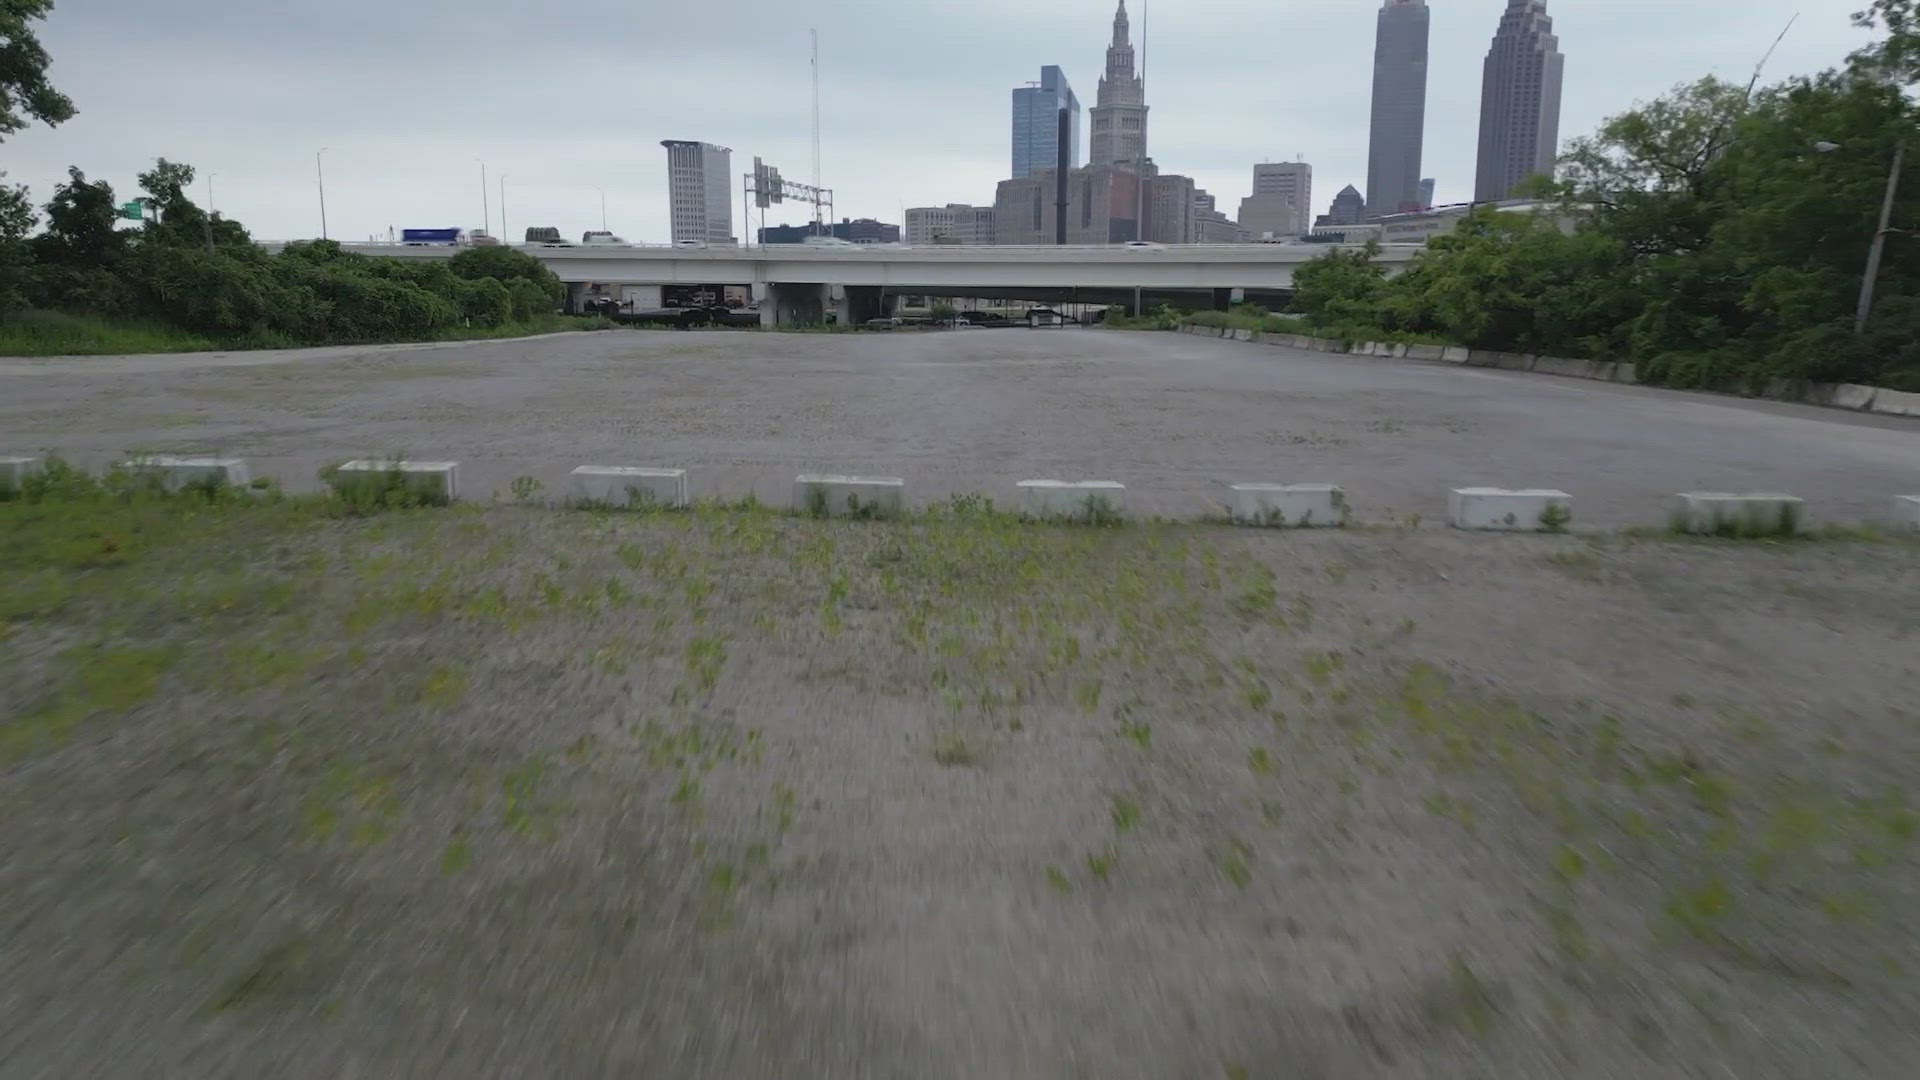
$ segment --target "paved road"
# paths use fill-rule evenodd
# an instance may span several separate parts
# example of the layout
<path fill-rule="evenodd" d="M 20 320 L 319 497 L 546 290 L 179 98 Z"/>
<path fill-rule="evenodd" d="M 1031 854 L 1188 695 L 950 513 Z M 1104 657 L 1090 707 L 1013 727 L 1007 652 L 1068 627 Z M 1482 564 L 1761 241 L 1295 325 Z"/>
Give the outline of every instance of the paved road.
<path fill-rule="evenodd" d="M 1123 480 L 1137 511 L 1189 515 L 1219 506 L 1227 482 L 1341 482 L 1363 518 L 1444 515 L 1446 489 L 1469 485 L 1562 487 L 1574 493 L 1579 523 L 1610 526 L 1664 521 L 1665 497 L 1682 490 L 1782 490 L 1806 497 L 1816 520 L 1882 519 L 1893 495 L 1920 492 L 1920 423 L 1831 410 L 1414 362 L 1344 357 L 1174 335 L 1083 330 L 841 336 L 626 331 L 450 346 L 310 349 L 275 353 L 0 361 L 0 452 L 53 451 L 97 467 L 128 451 L 217 451 L 243 456 L 293 489 L 310 488 L 325 462 L 395 453 L 460 460 L 464 493 L 481 498 L 529 474 L 557 493 L 575 464 L 687 466 L 696 495 L 784 500 L 795 472 L 823 470 L 904 475 L 916 501 L 973 490 L 1010 500 L 1016 480 L 1042 476 Z"/>

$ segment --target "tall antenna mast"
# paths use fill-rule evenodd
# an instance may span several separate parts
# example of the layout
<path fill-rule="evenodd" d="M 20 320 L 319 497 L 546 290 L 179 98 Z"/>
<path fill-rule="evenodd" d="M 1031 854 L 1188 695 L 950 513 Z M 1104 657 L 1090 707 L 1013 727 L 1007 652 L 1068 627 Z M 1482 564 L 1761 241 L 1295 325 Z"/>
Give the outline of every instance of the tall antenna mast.
<path fill-rule="evenodd" d="M 818 34 L 817 29 L 810 30 L 812 46 L 812 185 L 817 189 L 821 187 L 820 113 L 819 66 Z M 815 222 L 820 223 L 819 203 L 815 202 Z"/>

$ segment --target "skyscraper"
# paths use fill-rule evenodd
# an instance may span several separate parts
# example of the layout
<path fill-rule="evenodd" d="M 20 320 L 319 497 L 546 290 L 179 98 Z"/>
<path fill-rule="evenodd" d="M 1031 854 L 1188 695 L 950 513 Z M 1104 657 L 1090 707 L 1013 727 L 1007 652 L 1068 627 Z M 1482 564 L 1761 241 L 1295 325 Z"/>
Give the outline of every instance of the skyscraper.
<path fill-rule="evenodd" d="M 1112 41 L 1107 53 L 1106 71 L 1098 85 L 1096 105 L 1091 110 L 1092 127 L 1088 163 L 1091 167 L 1124 163 L 1136 166 L 1147 157 L 1147 107 L 1145 103 L 1143 78 L 1136 74 L 1134 50 L 1130 40 L 1130 27 L 1124 0 L 1120 1 L 1114 21 Z"/>
<path fill-rule="evenodd" d="M 1551 174 L 1556 158 L 1564 63 L 1544 0 L 1509 0 L 1484 64 L 1483 88 L 1475 201 L 1499 200 L 1510 197 L 1522 180 L 1535 173 Z"/>
<path fill-rule="evenodd" d="M 1057 166 L 1058 138 L 1058 112 L 1062 107 L 1069 111 L 1069 140 L 1068 167 L 1080 166 L 1079 148 L 1081 125 L 1081 107 L 1059 66 L 1042 67 L 1039 84 L 1016 88 L 1012 91 L 1011 178 L 1024 178 L 1039 169 L 1051 169 Z"/>
<path fill-rule="evenodd" d="M 671 237 L 674 242 L 693 241 L 715 244 L 731 244 L 735 242 L 731 227 L 731 198 L 733 192 L 729 148 L 694 141 L 662 140 L 668 154 Z"/>
<path fill-rule="evenodd" d="M 1298 161 L 1261 163 L 1254 166 L 1252 196 L 1242 202 L 1240 223 L 1256 236 L 1269 232 L 1279 235 L 1299 235 L 1306 232 L 1311 222 L 1312 186 L 1312 166 Z"/>
<path fill-rule="evenodd" d="M 1316 226 L 1327 226 L 1352 225 L 1361 223 L 1366 213 L 1366 207 L 1363 196 L 1354 186 L 1348 184 L 1335 197 L 1330 206 L 1329 213 L 1322 216 L 1315 222 Z"/>
<path fill-rule="evenodd" d="M 1437 180 L 1433 178 L 1423 178 L 1420 182 L 1420 200 L 1422 204 L 1422 209 L 1431 209 L 1434 203 Z"/>
<path fill-rule="evenodd" d="M 1430 12 L 1424 0 L 1385 0 L 1378 14 L 1373 80 L 1370 147 L 1366 205 L 1371 217 L 1419 208 L 1428 58 Z"/>

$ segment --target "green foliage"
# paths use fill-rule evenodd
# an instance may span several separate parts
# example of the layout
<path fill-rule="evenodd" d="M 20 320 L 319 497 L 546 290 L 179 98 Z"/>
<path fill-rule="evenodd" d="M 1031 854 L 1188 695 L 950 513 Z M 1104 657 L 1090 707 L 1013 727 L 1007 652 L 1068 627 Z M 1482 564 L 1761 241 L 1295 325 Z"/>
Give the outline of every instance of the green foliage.
<path fill-rule="evenodd" d="M 243 225 L 206 213 L 188 197 L 195 174 L 193 167 L 162 158 L 138 178 L 149 217 L 138 230 L 118 228 L 118 201 L 112 187 L 73 168 L 47 204 L 45 233 L 27 240 L 35 219 L 24 188 L 0 186 L 0 351 L 13 356 L 397 341 L 507 335 L 608 326 L 606 320 L 563 320 L 553 313 L 565 286 L 535 258 L 507 248 L 476 248 L 447 261 L 378 259 L 347 253 L 331 240 L 291 244 L 275 256 L 258 249 Z"/>
<path fill-rule="evenodd" d="M 1371 243 L 1362 248 L 1349 249 L 1333 248 L 1301 267 L 1294 275 L 1295 294 L 1292 310 L 1304 316 L 1314 325 L 1338 323 L 1364 323 L 1376 320 L 1387 294 L 1386 269 L 1374 261 L 1380 248 Z"/>
<path fill-rule="evenodd" d="M 537 259 L 522 251 L 499 246 L 474 248 L 457 253 L 444 268 L 455 277 L 471 281 L 491 280 L 504 285 L 512 307 L 511 319 L 523 320 L 537 314 L 550 313 L 554 305 L 565 293 L 564 285 L 553 272 Z"/>
<path fill-rule="evenodd" d="M 1873 0 L 1869 8 L 1852 16 L 1855 24 L 1867 29 L 1887 29 L 1888 37 L 1854 54 L 1853 59 L 1856 68 L 1876 73 L 1908 85 L 1920 80 L 1920 3 L 1915 0 Z"/>
<path fill-rule="evenodd" d="M 1273 314 L 1255 304 L 1243 303 L 1234 306 L 1227 311 L 1207 311 L 1197 312 L 1185 317 L 1185 321 L 1194 325 L 1215 326 L 1230 329 L 1241 329 L 1264 333 L 1293 333 L 1301 331 L 1303 327 L 1299 318 Z"/>
<path fill-rule="evenodd" d="M 0 182 L 0 313 L 18 309 L 27 303 L 26 291 L 31 278 L 32 254 L 26 238 L 37 223 L 25 185 L 11 185 Z M 0 171 L 0 181 L 4 181 L 5 173 Z"/>
<path fill-rule="evenodd" d="M 1116 329 L 1169 331 L 1178 329 L 1187 316 L 1167 305 L 1163 304 L 1138 316 L 1131 316 L 1118 308 L 1109 309 L 1103 323 L 1106 327 Z"/>
<path fill-rule="evenodd" d="M 1437 236 L 1401 275 L 1388 279 L 1370 249 L 1333 249 L 1296 272 L 1294 308 L 1322 336 L 1390 340 L 1393 333 L 1417 333 L 1481 349 L 1634 361 L 1642 382 L 1757 392 L 1777 382 L 1848 381 L 1902 388 L 1920 385 L 1920 249 L 1905 237 L 1920 224 L 1920 144 L 1906 160 L 1872 317 L 1863 336 L 1853 333 L 1853 313 L 1896 146 L 1912 139 L 1917 111 L 1898 86 L 1920 75 L 1920 0 L 1878 0 L 1857 20 L 1890 36 L 1854 58 L 1852 66 L 1757 89 L 1708 77 L 1607 119 L 1594 134 L 1571 141 L 1555 181 L 1537 181 L 1534 193 L 1548 208 L 1534 213 L 1477 208 L 1451 234 Z"/>
<path fill-rule="evenodd" d="M 52 0 L 0 0 L 0 138 L 21 130 L 33 119 L 55 127 L 75 114 L 72 102 L 48 83 L 46 76 L 49 58 L 29 24 L 44 18 L 52 6 Z"/>

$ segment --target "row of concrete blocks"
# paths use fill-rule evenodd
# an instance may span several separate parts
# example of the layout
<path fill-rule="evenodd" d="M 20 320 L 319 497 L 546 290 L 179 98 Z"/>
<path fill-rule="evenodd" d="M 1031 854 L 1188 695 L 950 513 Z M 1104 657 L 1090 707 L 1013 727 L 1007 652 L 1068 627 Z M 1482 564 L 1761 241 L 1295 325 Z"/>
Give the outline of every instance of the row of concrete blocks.
<path fill-rule="evenodd" d="M 1500 531 L 1564 531 L 1572 521 L 1572 495 L 1544 488 L 1515 490 L 1477 487 L 1449 491 L 1449 521 L 1459 529 Z M 1343 489 L 1335 485 L 1234 484 L 1229 486 L 1231 518 L 1242 525 L 1292 528 L 1341 526 L 1351 515 Z M 1803 518 L 1803 500 L 1783 494 L 1684 493 L 1677 495 L 1671 524 L 1687 532 L 1745 531 L 1775 533 L 1796 531 Z M 595 506 L 684 508 L 690 504 L 686 470 L 616 466 L 582 466 L 572 471 L 570 493 L 576 503 Z M 892 516 L 904 510 L 904 479 L 803 473 L 795 479 L 791 503 L 794 510 L 824 516 Z M 1019 482 L 1020 506 L 1026 517 L 1050 520 L 1116 520 L 1124 514 L 1126 488 L 1118 482 L 1036 479 Z M 251 481 L 246 461 L 235 458 L 155 456 L 122 462 L 121 469 L 151 478 L 162 489 L 175 492 L 211 482 L 244 489 Z M 336 489 L 382 476 L 398 476 L 406 489 L 435 502 L 458 498 L 458 463 L 368 460 L 349 461 L 334 471 Z M 0 457 L 0 493 L 17 489 L 40 464 L 34 457 Z M 1920 495 L 1895 498 L 1895 521 L 1920 530 Z"/>

